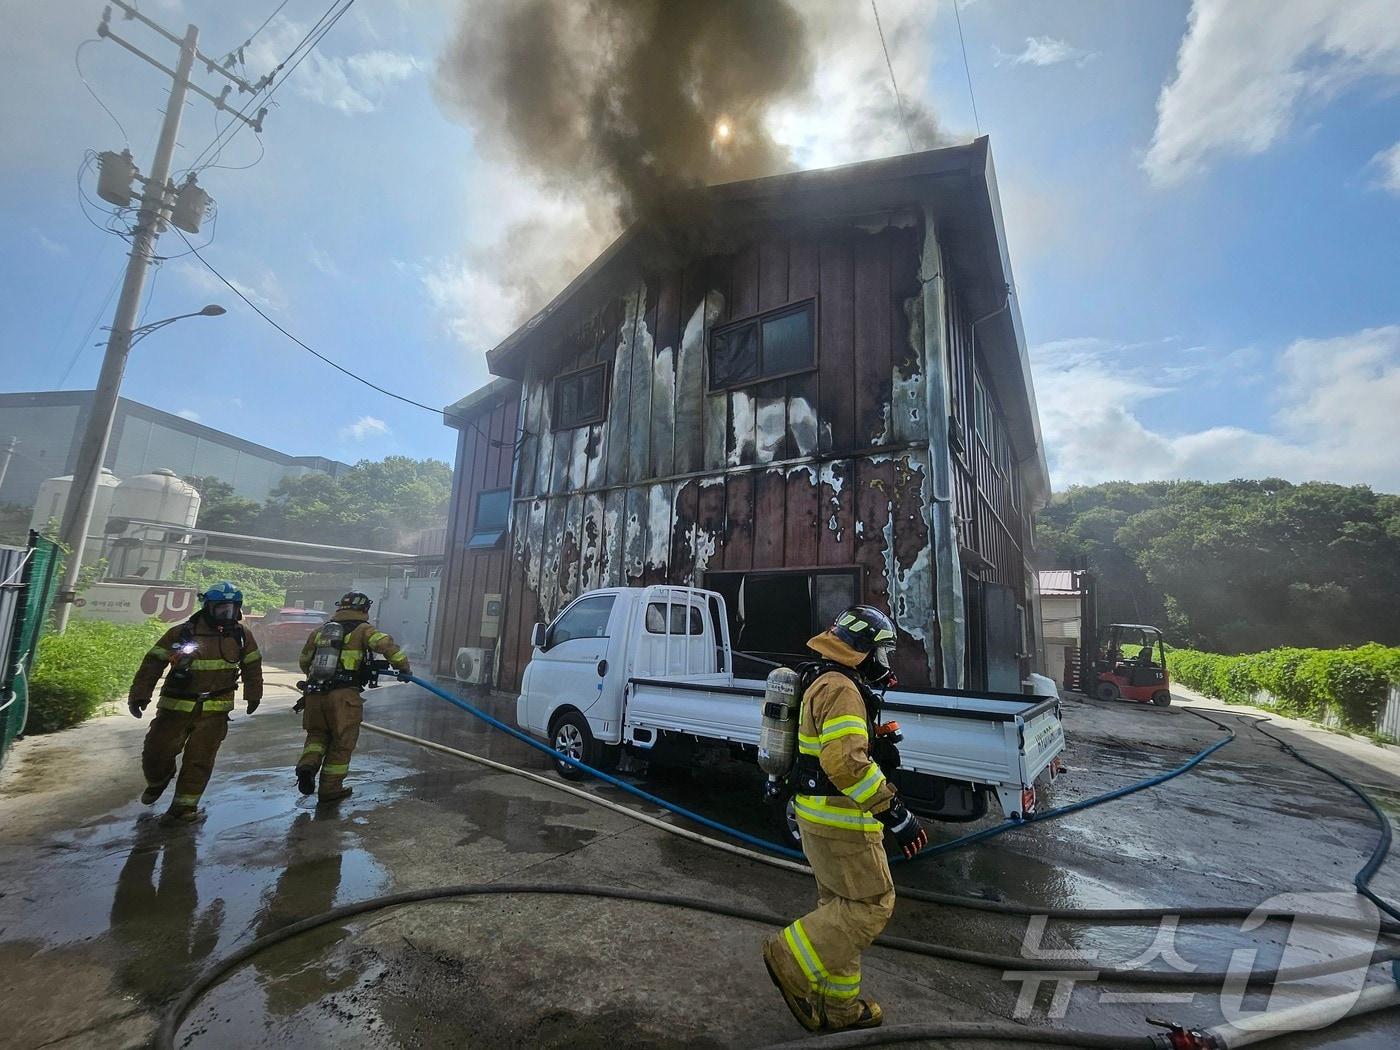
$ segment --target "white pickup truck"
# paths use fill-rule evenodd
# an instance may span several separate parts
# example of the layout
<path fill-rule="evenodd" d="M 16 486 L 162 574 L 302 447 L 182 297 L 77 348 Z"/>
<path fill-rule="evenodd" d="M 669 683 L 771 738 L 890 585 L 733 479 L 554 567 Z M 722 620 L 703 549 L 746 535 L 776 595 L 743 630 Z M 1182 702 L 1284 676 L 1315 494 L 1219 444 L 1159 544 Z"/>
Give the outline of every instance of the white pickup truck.
<path fill-rule="evenodd" d="M 599 767 L 613 766 L 624 755 L 629 762 L 690 765 L 704 749 L 720 748 L 755 762 L 765 682 L 735 677 L 732 651 L 724 598 L 717 593 L 687 586 L 600 589 L 577 597 L 550 625 L 535 624 L 533 657 L 525 671 L 517 707 L 517 725 L 574 758 Z M 944 690 L 921 692 L 890 690 L 885 696 L 880 719 L 898 721 L 903 733 L 899 768 L 891 777 L 912 810 L 930 819 L 967 822 L 984 816 L 993 792 L 1007 818 L 1035 812 L 1037 785 L 1057 775 L 1064 738 L 1057 697 Z M 795 840 L 797 830 L 788 808 L 775 807 L 777 826 Z M 558 771 L 570 779 L 583 774 L 559 761 Z"/>

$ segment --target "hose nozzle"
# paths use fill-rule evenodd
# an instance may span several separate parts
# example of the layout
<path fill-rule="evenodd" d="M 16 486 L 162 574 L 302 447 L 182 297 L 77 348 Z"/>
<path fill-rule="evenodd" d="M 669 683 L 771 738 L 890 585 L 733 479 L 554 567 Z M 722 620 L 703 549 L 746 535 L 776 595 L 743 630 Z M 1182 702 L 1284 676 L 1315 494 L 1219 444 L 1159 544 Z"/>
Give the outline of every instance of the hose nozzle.
<path fill-rule="evenodd" d="M 1195 1029 L 1189 1029 L 1170 1021 L 1148 1017 L 1145 1022 L 1166 1031 L 1151 1036 L 1152 1045 L 1167 1050 L 1224 1050 L 1224 1046 L 1210 1033 Z"/>

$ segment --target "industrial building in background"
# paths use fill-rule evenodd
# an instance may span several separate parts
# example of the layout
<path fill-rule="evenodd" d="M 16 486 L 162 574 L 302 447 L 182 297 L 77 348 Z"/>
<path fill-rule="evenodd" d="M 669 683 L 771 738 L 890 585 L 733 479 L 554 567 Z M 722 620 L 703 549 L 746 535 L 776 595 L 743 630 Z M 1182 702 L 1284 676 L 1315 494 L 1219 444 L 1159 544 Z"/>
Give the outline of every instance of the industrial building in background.
<path fill-rule="evenodd" d="M 698 584 L 725 595 L 735 649 L 776 660 L 793 657 L 839 610 L 863 601 L 889 611 L 899 632 L 895 670 L 904 686 L 1017 691 L 1036 662 L 1038 607 L 1030 518 L 1048 496 L 1048 477 L 988 142 L 984 137 L 968 145 L 709 188 L 674 210 L 690 228 L 639 224 L 623 235 L 544 309 L 486 356 L 497 380 L 444 412 L 459 439 L 434 662 L 441 673 L 515 689 L 531 653 L 531 628 L 594 587 L 664 583 Z"/>
<path fill-rule="evenodd" d="M 336 478 L 350 465 L 326 457 L 290 455 L 173 414 L 122 397 L 119 401 L 103 467 L 119 479 L 167 468 L 182 476 L 214 477 L 232 486 L 235 495 L 262 502 L 282 480 L 322 472 Z M 93 391 L 45 391 L 0 394 L 0 444 L 18 438 L 0 489 L 0 502 L 34 506 L 42 522 L 62 516 L 62 505 L 46 507 L 39 491 L 46 481 L 71 476 L 93 397 Z M 101 521 L 100 505 L 94 505 L 93 522 Z"/>

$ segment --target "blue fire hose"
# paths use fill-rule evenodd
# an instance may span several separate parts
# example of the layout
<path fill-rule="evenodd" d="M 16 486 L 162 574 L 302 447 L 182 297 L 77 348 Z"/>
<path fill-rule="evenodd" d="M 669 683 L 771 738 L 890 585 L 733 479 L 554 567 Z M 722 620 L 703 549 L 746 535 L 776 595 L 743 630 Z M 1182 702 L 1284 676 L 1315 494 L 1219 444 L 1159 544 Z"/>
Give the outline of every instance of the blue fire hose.
<path fill-rule="evenodd" d="M 556 760 L 578 769 L 633 796 L 733 839 L 774 854 L 805 861 L 803 852 L 755 836 L 723 824 L 646 791 L 563 753 L 496 718 L 472 704 L 415 675 L 409 675 L 404 678 L 497 729 Z M 1161 784 L 1190 770 L 1214 752 L 1235 739 L 1234 731 L 1224 724 L 1197 713 L 1191 712 L 1224 729 L 1228 735 L 1200 752 L 1179 767 L 1132 784 L 1079 802 L 1069 804 L 1021 819 L 1015 819 L 926 848 L 914 857 L 914 861 L 959 850 L 1029 824 L 1057 819 Z M 904 862 L 904 856 L 894 856 L 891 863 Z"/>

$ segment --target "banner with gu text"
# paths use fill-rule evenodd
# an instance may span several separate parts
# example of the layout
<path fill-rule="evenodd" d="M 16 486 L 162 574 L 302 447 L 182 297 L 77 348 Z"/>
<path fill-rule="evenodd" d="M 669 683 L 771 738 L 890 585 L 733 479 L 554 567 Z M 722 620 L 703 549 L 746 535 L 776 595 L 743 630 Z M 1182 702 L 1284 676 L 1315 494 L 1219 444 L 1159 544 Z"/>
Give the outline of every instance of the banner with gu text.
<path fill-rule="evenodd" d="M 97 583 L 90 586 L 80 595 L 75 604 L 74 615 L 120 623 L 140 623 L 153 617 L 171 623 L 185 620 L 196 610 L 195 588 L 176 584 Z"/>

